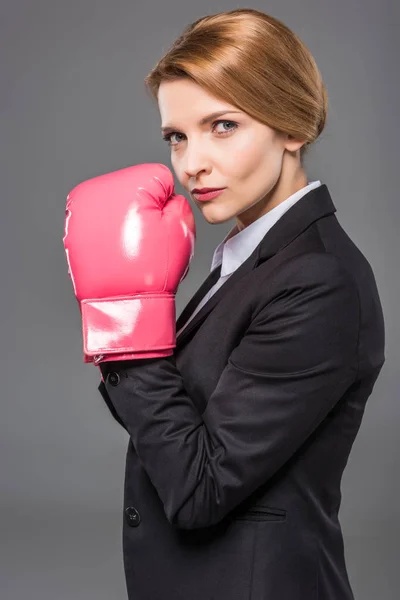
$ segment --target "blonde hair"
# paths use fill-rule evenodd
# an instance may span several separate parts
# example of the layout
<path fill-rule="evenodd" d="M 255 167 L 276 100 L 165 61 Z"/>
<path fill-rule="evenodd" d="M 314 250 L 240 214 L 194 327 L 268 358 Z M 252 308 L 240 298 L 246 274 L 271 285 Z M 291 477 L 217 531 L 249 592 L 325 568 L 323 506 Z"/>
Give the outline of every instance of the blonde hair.
<path fill-rule="evenodd" d="M 326 89 L 319 70 L 313 56 L 297 35 L 278 19 L 254 9 L 242 8 L 203 17 L 188 25 L 166 53 L 144 79 L 146 88 L 156 100 L 161 82 L 185 78 L 192 80 L 214 96 L 235 106 L 260 122 L 305 142 L 300 149 L 301 163 L 308 147 L 319 137 L 325 126 L 328 103 Z"/>

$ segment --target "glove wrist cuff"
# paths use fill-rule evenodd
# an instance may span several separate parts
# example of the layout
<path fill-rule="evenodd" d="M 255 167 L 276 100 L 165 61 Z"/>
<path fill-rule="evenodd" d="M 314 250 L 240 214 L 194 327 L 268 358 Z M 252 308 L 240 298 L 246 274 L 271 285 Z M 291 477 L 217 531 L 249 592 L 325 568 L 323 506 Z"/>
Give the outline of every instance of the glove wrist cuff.
<path fill-rule="evenodd" d="M 97 355 L 114 355 L 126 353 L 142 353 L 168 350 L 176 347 L 176 319 L 175 294 L 166 292 L 144 293 L 134 295 L 113 297 L 101 299 L 87 299 L 80 302 L 81 307 L 84 354 L 91 358 Z"/>

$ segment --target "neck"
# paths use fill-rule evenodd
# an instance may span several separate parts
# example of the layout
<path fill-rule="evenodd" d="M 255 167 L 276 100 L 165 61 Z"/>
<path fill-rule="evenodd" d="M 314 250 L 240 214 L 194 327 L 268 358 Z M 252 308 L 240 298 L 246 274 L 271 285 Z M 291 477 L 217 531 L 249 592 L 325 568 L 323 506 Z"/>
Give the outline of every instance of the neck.
<path fill-rule="evenodd" d="M 295 162 L 292 157 L 288 157 L 292 160 L 283 161 L 280 175 L 276 183 L 267 195 L 254 205 L 236 217 L 236 224 L 239 232 L 240 231 L 259 218 L 277 206 L 285 200 L 308 184 L 308 179 L 304 169 L 297 160 Z"/>

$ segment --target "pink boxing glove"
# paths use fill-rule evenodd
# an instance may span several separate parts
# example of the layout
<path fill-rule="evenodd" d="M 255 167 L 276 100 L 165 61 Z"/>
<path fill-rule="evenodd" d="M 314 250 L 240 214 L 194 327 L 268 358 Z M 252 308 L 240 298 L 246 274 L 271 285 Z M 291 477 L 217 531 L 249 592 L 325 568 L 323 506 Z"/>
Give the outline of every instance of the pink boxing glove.
<path fill-rule="evenodd" d="M 175 194 L 172 172 L 164 165 L 153 162 L 129 167 L 93 178 L 78 184 L 67 196 L 65 227 L 63 242 L 75 295 L 81 311 L 83 340 L 84 362 L 98 363 L 113 360 L 160 357 L 173 354 L 176 343 L 176 321 L 175 296 L 179 283 L 186 277 L 194 251 L 196 235 L 195 221 L 189 202 L 184 196 Z"/>

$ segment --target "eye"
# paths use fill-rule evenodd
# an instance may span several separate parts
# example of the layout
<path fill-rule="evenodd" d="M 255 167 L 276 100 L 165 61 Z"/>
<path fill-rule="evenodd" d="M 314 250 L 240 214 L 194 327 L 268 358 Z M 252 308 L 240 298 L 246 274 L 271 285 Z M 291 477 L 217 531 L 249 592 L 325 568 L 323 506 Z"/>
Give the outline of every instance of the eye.
<path fill-rule="evenodd" d="M 233 121 L 227 120 L 218 120 L 213 122 L 212 127 L 213 125 L 213 130 L 216 125 L 223 124 L 229 124 L 232 126 L 228 130 L 224 130 L 219 132 L 217 132 L 217 136 L 224 136 L 229 135 L 239 127 L 239 124 Z M 177 146 L 180 142 L 173 143 L 171 138 L 174 136 L 183 136 L 185 135 L 175 131 L 165 135 L 163 137 L 164 140 L 167 141 L 169 146 Z"/>

